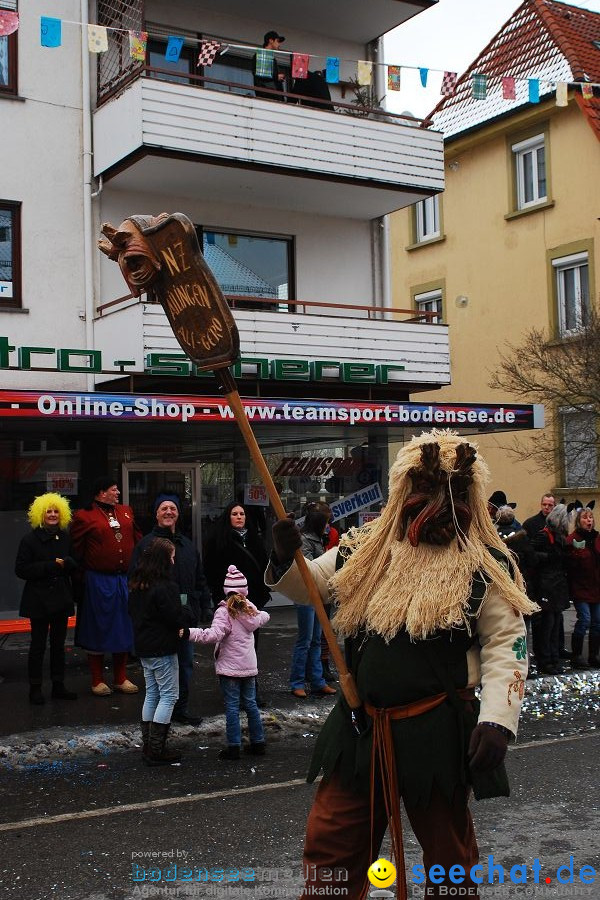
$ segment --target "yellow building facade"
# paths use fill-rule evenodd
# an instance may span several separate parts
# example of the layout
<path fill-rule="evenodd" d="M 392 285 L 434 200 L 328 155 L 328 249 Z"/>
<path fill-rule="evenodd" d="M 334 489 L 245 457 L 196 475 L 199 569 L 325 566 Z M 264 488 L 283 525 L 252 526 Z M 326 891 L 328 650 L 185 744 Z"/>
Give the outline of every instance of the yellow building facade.
<path fill-rule="evenodd" d="M 458 133 L 445 141 L 446 190 L 436 199 L 393 214 L 391 221 L 393 303 L 396 307 L 439 312 L 440 320 L 450 326 L 451 386 L 418 397 L 439 402 L 533 402 L 531 397 L 510 396 L 489 386 L 490 379 L 511 344 L 518 347 L 531 327 L 542 328 L 559 341 L 569 332 L 568 305 L 582 301 L 587 274 L 587 302 L 597 305 L 600 294 L 600 139 L 581 103 L 570 93 L 567 107 L 556 106 L 555 97 Z M 588 500 L 599 494 L 597 465 L 590 464 L 585 479 L 579 472 L 578 488 L 559 457 L 552 468 L 535 459 L 520 462 L 510 452 L 513 434 L 480 434 L 476 439 L 491 469 L 490 491 L 502 488 L 517 505 L 516 515 L 520 521 L 538 511 L 541 494 L 551 491 L 559 497 Z M 579 286 L 579 299 L 564 295 L 574 284 Z M 537 432 L 528 432 L 518 441 L 535 442 Z M 533 200 L 524 182 L 534 187 Z"/>

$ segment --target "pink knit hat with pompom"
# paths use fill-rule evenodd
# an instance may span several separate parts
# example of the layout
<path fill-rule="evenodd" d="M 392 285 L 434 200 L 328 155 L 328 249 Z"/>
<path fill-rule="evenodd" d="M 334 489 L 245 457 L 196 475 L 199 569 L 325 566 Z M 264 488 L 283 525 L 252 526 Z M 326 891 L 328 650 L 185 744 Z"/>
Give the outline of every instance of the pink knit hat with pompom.
<path fill-rule="evenodd" d="M 233 565 L 229 565 L 224 584 L 224 592 L 226 596 L 231 593 L 238 593 L 247 598 L 248 592 L 248 584 L 244 575 Z"/>

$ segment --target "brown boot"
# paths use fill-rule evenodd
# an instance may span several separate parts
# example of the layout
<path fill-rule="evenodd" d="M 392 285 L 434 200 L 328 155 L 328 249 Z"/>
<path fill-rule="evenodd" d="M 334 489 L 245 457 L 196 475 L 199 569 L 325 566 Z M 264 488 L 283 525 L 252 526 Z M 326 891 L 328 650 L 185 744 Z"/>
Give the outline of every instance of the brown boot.
<path fill-rule="evenodd" d="M 162 723 L 150 722 L 149 749 L 145 761 L 148 766 L 157 766 L 168 765 L 181 761 L 181 754 L 175 751 L 170 751 L 166 748 L 166 744 L 170 727 L 170 723 L 164 724 Z"/>

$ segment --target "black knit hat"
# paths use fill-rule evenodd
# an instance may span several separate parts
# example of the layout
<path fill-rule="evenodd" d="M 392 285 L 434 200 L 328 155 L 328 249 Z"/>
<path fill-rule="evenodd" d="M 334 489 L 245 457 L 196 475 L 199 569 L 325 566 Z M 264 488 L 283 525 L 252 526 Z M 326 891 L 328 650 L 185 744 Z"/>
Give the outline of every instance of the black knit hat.
<path fill-rule="evenodd" d="M 178 510 L 178 512 L 181 516 L 181 501 L 180 497 L 176 494 L 164 492 L 158 494 L 154 502 L 153 513 L 155 516 L 159 507 L 163 502 L 168 501 L 174 503 Z"/>

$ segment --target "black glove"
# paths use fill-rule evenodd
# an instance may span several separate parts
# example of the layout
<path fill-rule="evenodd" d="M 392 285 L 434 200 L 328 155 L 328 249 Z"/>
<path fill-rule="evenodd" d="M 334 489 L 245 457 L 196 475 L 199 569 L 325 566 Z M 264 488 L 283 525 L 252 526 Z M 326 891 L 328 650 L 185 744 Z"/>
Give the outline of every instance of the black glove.
<path fill-rule="evenodd" d="M 273 544 L 273 551 L 279 563 L 283 564 L 291 562 L 294 556 L 295 551 L 299 549 L 302 545 L 302 540 L 300 531 L 291 518 L 279 520 L 272 526 Z"/>
<path fill-rule="evenodd" d="M 479 723 L 471 735 L 468 751 L 469 764 L 472 770 L 482 772 L 492 770 L 501 764 L 506 755 L 509 737 L 509 730 L 484 723 Z"/>

